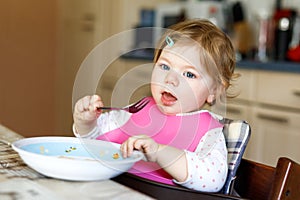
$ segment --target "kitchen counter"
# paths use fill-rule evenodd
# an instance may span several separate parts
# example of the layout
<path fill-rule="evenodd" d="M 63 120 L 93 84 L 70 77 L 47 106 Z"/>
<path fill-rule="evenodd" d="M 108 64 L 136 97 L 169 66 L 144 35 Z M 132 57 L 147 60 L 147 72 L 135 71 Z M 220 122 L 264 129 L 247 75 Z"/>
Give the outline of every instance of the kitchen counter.
<path fill-rule="evenodd" d="M 300 73 L 300 63 L 293 62 L 277 61 L 262 62 L 258 61 L 250 60 L 243 60 L 237 62 L 237 68 L 245 69 L 266 70 L 277 71 L 295 73 Z M 137 60 L 153 61 L 153 49 L 141 49 L 139 50 L 132 51 L 121 56 L 122 59 Z"/>
<path fill-rule="evenodd" d="M 300 63 L 291 62 L 277 61 L 264 62 L 254 61 L 250 61 L 244 60 L 246 61 L 241 61 L 237 62 L 237 67 L 243 69 L 249 69 L 262 70 L 277 71 L 295 73 L 300 73 Z"/>

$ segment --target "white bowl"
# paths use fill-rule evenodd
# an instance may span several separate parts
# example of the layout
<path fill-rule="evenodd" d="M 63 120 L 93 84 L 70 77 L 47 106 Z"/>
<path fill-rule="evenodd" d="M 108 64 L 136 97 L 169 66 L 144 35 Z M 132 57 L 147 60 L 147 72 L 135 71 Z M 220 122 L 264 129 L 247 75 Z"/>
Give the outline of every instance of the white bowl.
<path fill-rule="evenodd" d="M 131 157 L 124 159 L 121 154 L 120 150 L 120 145 L 115 143 L 98 140 L 85 139 L 81 139 L 73 137 L 35 137 L 22 139 L 17 141 L 12 144 L 12 148 L 17 151 L 26 164 L 38 172 L 46 176 L 60 179 L 78 181 L 87 181 L 104 180 L 112 178 L 130 169 L 134 163 L 142 159 L 143 155 L 141 152 L 135 151 Z"/>

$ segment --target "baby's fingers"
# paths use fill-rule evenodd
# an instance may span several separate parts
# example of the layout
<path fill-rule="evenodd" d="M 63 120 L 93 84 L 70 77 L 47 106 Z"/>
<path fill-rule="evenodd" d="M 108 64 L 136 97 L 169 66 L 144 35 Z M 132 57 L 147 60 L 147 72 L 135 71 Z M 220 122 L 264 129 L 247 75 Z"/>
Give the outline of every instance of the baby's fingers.
<path fill-rule="evenodd" d="M 126 141 L 121 145 L 120 150 L 122 154 L 123 158 L 127 158 L 127 149 L 128 149 L 127 145 L 127 141 Z"/>
<path fill-rule="evenodd" d="M 121 149 L 122 155 L 125 159 L 126 158 L 131 156 L 133 151 L 135 147 L 134 146 L 135 141 L 136 143 L 136 139 L 135 137 L 131 137 L 121 145 Z"/>
<path fill-rule="evenodd" d="M 91 109 L 94 111 L 98 111 L 96 110 L 100 107 L 103 107 L 103 103 L 101 97 L 97 95 L 93 95 L 90 100 L 90 104 L 92 105 Z"/>
<path fill-rule="evenodd" d="M 89 106 L 91 106 L 90 101 L 91 103 L 91 96 L 87 96 L 83 98 L 81 102 L 82 102 L 83 111 L 89 111 L 91 107 Z"/>
<path fill-rule="evenodd" d="M 90 103 L 90 96 L 85 96 L 87 97 L 84 97 L 77 102 L 75 106 L 76 111 L 81 112 L 83 112 L 88 111 Z"/>
<path fill-rule="evenodd" d="M 145 144 L 145 139 L 136 139 L 134 143 L 133 144 L 133 149 L 140 150 L 138 151 L 143 151 L 144 148 L 143 148 Z"/>

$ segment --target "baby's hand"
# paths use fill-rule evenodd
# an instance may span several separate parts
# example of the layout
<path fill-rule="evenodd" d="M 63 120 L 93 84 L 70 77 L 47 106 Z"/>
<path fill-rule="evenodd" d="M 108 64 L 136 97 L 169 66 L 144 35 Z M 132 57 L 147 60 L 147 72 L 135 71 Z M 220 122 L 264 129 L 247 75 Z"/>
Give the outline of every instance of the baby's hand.
<path fill-rule="evenodd" d="M 94 95 L 92 96 L 86 96 L 76 102 L 74 110 L 74 114 L 73 114 L 75 126 L 78 130 L 79 131 L 80 129 L 89 131 L 88 130 L 89 128 L 93 128 L 96 124 L 97 119 L 101 113 L 102 112 L 97 110 L 97 108 L 103 106 L 103 103 L 101 99 L 98 95 Z"/>
<path fill-rule="evenodd" d="M 145 155 L 148 161 L 155 162 L 156 162 L 158 147 L 159 149 L 159 144 L 157 143 L 151 138 L 145 135 L 138 135 L 140 136 L 135 136 L 131 137 L 122 144 L 120 150 L 121 148 L 122 155 L 124 158 L 129 157 L 130 157 L 135 149 L 143 152 Z"/>

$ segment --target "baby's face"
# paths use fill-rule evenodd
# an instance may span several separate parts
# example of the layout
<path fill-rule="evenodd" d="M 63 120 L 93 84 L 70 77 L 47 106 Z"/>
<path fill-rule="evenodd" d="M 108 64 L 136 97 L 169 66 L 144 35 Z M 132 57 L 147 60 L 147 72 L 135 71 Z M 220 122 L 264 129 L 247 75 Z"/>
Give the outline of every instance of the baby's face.
<path fill-rule="evenodd" d="M 154 67 L 152 75 L 151 86 L 152 95 L 162 112 L 172 115 L 173 114 L 188 112 L 199 110 L 207 101 L 210 102 L 213 100 L 212 98 L 215 92 L 215 86 L 211 77 L 207 73 L 204 67 L 200 62 L 200 55 L 199 57 L 200 50 L 197 46 L 193 45 L 184 46 L 179 43 L 171 47 L 165 47 L 162 52 L 157 62 Z"/>

